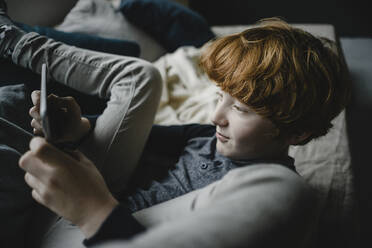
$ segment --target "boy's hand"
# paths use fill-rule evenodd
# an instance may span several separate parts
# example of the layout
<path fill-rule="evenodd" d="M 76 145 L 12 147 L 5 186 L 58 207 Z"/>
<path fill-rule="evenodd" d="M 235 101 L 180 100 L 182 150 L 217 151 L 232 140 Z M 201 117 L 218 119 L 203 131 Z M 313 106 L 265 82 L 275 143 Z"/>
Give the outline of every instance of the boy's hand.
<path fill-rule="evenodd" d="M 48 104 L 53 114 L 53 125 L 56 125 L 54 130 L 57 130 L 56 136 L 56 140 L 52 141 L 55 143 L 74 142 L 78 141 L 83 137 L 89 132 L 90 126 L 89 120 L 81 116 L 81 111 L 80 107 L 73 97 L 59 97 L 51 93 L 48 97 Z M 41 119 L 40 114 L 40 91 L 33 91 L 31 95 L 32 101 L 34 105 L 30 110 L 29 113 L 32 118 L 31 125 L 34 129 L 33 130 L 34 134 L 43 136 L 43 131 Z"/>
<path fill-rule="evenodd" d="M 36 137 L 30 141 L 30 151 L 26 152 L 19 160 L 19 166 L 26 171 L 25 178 L 26 183 L 32 188 L 32 196 L 38 202 L 44 205 L 56 213 L 80 227 L 87 238 L 93 235 L 118 203 L 107 188 L 103 178 L 92 162 L 85 157 L 81 152 L 75 151 L 70 154 L 64 153 L 48 143 L 44 138 Z"/>

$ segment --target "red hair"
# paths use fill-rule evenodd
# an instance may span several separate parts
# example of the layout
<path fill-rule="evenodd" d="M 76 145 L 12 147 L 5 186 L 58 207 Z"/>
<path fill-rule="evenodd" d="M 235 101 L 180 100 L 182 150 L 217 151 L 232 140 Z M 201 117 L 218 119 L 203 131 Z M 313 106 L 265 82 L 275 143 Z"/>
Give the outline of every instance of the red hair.
<path fill-rule="evenodd" d="M 237 34 L 219 38 L 207 45 L 201 57 L 200 64 L 208 75 L 221 89 L 242 102 L 246 104 L 258 114 L 271 120 L 277 128 L 277 137 L 281 134 L 290 134 L 300 135 L 306 133 L 311 134 L 309 138 L 299 144 L 304 144 L 312 139 L 326 134 L 332 125 L 331 120 L 339 114 L 346 105 L 350 96 L 349 92 L 350 84 L 346 66 L 342 57 L 335 52 L 335 43 L 324 38 L 317 38 L 307 32 L 291 26 L 282 20 L 275 18 L 261 21 L 254 27 Z"/>

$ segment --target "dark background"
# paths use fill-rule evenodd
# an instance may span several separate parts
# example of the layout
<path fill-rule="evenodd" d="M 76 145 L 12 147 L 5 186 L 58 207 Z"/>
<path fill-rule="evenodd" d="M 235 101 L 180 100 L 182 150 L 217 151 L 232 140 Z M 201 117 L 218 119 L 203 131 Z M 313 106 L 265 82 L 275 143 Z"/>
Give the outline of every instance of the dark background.
<path fill-rule="evenodd" d="M 339 36 L 346 36 L 350 37 L 361 36 L 367 36 L 372 37 L 372 7 L 367 6 L 372 1 L 366 0 L 365 1 L 359 0 L 340 1 L 334 0 L 309 0 L 305 1 L 281 0 L 257 0 L 253 1 L 247 0 L 189 0 L 189 7 L 205 17 L 210 25 L 247 24 L 252 24 L 262 18 L 277 16 L 283 17 L 287 21 L 293 23 L 328 23 L 334 25 Z"/>

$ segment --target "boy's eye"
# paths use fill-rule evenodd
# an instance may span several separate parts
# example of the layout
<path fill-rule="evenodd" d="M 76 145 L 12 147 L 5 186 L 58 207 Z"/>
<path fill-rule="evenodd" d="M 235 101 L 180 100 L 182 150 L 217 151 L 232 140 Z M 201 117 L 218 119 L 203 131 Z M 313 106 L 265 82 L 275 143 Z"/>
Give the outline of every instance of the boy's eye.
<path fill-rule="evenodd" d="M 222 97 L 222 93 L 218 92 L 216 93 L 217 95 L 218 100 L 221 100 L 223 96 Z"/>
<path fill-rule="evenodd" d="M 236 105 L 233 105 L 233 108 L 238 111 L 241 112 L 247 112 L 245 110 Z"/>
<path fill-rule="evenodd" d="M 233 104 L 233 108 L 239 111 L 243 112 L 244 111 L 240 108 L 238 107 L 240 106 L 234 105 Z"/>

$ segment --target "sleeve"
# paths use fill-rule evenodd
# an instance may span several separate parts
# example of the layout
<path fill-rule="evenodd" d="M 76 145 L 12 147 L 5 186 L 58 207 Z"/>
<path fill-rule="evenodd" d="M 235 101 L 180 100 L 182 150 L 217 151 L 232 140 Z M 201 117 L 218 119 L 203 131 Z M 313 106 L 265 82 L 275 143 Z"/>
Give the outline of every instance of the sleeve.
<path fill-rule="evenodd" d="M 145 231 L 145 227 L 138 222 L 132 215 L 126 206 L 120 203 L 111 213 L 106 219 L 95 234 L 91 238 L 83 240 L 83 244 L 88 247 L 109 240 L 123 240 L 131 238 L 135 235 L 144 231 Z"/>
<path fill-rule="evenodd" d="M 149 247 L 155 248 L 168 247 L 178 248 L 195 247 L 201 248 L 266 247 L 282 247 L 293 248 L 304 247 L 313 241 L 320 210 L 315 193 L 302 178 L 283 166 L 261 164 L 244 168 L 234 169 L 221 180 L 202 189 L 175 199 L 132 214 L 143 225 L 148 227 L 147 231 L 136 236 L 131 240 L 108 242 L 97 247 L 113 248 L 124 247 L 128 248 Z"/>

